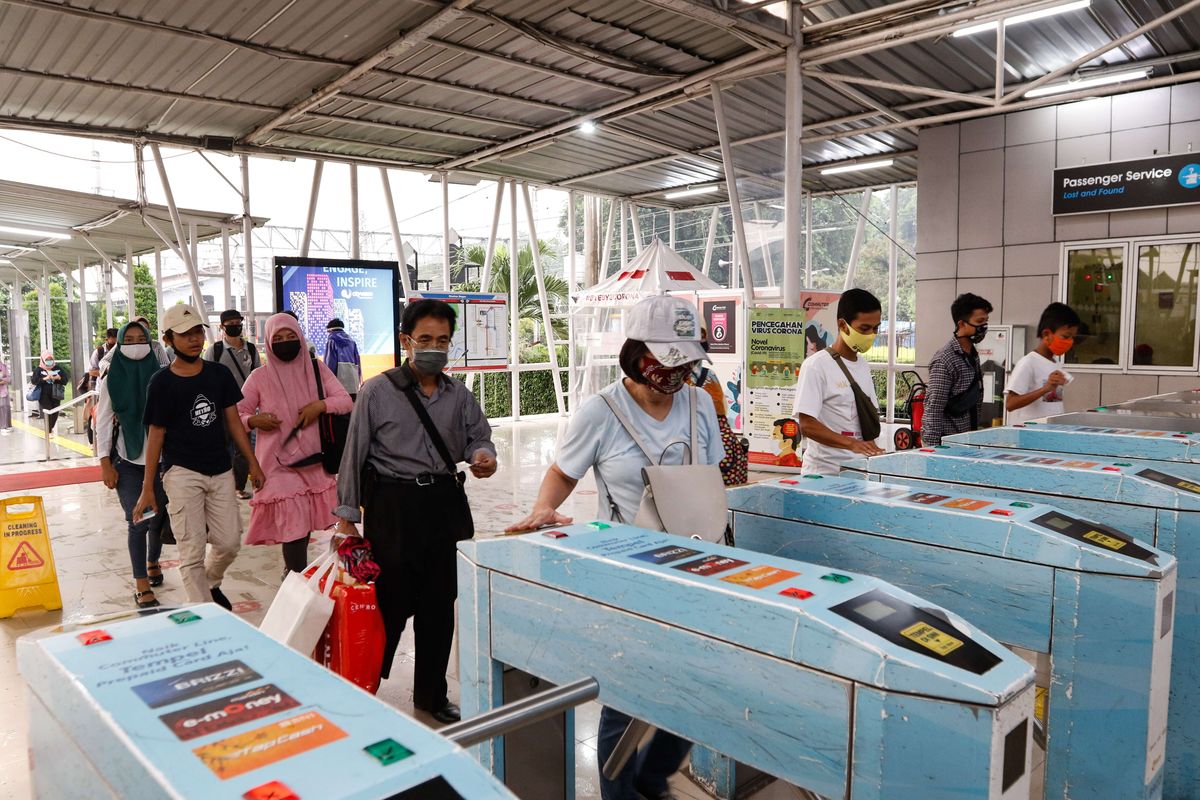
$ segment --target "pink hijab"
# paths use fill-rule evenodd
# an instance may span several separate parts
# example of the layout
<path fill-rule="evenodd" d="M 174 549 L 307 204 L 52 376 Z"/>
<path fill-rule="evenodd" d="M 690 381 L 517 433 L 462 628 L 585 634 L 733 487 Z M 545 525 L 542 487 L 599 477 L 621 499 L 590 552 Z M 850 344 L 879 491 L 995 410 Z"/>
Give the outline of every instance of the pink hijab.
<path fill-rule="evenodd" d="M 286 437 L 297 425 L 299 408 L 318 399 L 315 376 L 308 343 L 297 320 L 287 313 L 277 313 L 267 319 L 265 327 L 266 343 L 269 351 L 275 334 L 282 329 L 292 330 L 297 336 L 301 346 L 300 353 L 292 361 L 284 361 L 270 354 L 261 368 L 265 372 L 260 390 L 260 407 L 280 417 L 280 432 Z M 285 444 L 280 444 L 280 459 L 285 462 L 294 462 L 321 450 L 320 437 L 316 423 L 301 430 Z"/>

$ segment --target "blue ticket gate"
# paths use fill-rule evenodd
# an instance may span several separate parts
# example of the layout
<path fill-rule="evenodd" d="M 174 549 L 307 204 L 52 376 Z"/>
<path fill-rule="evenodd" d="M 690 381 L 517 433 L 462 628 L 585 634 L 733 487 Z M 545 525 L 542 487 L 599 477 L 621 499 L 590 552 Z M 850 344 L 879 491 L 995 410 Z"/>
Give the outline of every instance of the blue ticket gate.
<path fill-rule="evenodd" d="M 1052 453 L 1069 453 L 1120 458 L 1125 457 L 1146 460 L 1200 463 L 1200 435 L 1173 431 L 1099 425 L 1044 423 L 1027 423 L 1023 425 L 986 429 L 944 437 L 943 444 L 1010 450 L 1014 449 Z"/>
<path fill-rule="evenodd" d="M 1174 636 L 1166 760 L 1163 793 L 1165 800 L 1194 800 L 1200 796 L 1200 717 L 1193 712 L 1200 700 L 1200 465 L 1016 450 L 990 450 L 946 445 L 852 461 L 845 468 L 890 483 L 899 483 L 933 491 L 951 484 L 969 489 L 975 495 L 1053 504 L 1063 512 L 1103 523 L 1177 557 L 1176 623 Z"/>
<path fill-rule="evenodd" d="M 25 636 L 17 644 L 18 666 L 29 687 L 30 750 L 35 798 L 106 800 L 187 798 L 197 800 L 284 800 L 295 798 L 362 800 L 517 800 L 510 792 L 476 762 L 467 751 L 213 604 L 204 604 L 52 635 Z"/>
<path fill-rule="evenodd" d="M 461 702 L 465 715 L 480 713 L 498 704 L 505 665 L 558 683 L 593 674 L 600 683 L 600 702 L 833 800 L 951 800 L 1029 797 L 1034 689 L 1031 667 L 971 624 L 903 590 L 875 578 L 629 527 L 594 523 L 516 537 L 459 543 L 459 618 Z M 480 747 L 481 763 L 502 773 L 504 741 Z"/>
<path fill-rule="evenodd" d="M 1185 417 L 1158 416 L 1150 413 L 1136 412 L 1125 409 L 1105 407 L 1103 411 L 1074 412 L 1047 418 L 1047 423 L 1095 427 L 1107 427 L 1125 429 L 1168 431 L 1175 433 L 1200 433 L 1200 421 Z"/>
<path fill-rule="evenodd" d="M 1175 558 L 1109 527 L 1093 523 L 1041 503 L 980 498 L 974 491 L 956 486 L 914 488 L 853 478 L 782 479 L 729 491 L 737 547 L 876 575 L 980 623 L 997 639 L 1034 664 L 1037 672 L 1037 716 L 1045 758 L 1044 796 L 1035 776 L 1034 797 L 1124 800 L 1161 797 L 1165 750 L 1176 572 Z"/>

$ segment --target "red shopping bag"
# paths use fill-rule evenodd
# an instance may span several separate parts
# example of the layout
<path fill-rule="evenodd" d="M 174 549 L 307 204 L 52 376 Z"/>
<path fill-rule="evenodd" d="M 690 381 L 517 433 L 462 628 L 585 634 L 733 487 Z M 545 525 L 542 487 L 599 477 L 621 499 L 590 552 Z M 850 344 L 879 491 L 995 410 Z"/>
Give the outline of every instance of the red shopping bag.
<path fill-rule="evenodd" d="M 364 540 L 355 538 L 341 542 L 338 548 L 342 567 L 331 595 L 335 603 L 333 614 L 314 652 L 314 659 L 332 671 L 373 694 L 379 689 L 386 634 L 373 583 L 363 578 L 374 578 L 378 573 L 377 567 L 372 571 L 363 567 L 371 566 L 369 545 Z"/>

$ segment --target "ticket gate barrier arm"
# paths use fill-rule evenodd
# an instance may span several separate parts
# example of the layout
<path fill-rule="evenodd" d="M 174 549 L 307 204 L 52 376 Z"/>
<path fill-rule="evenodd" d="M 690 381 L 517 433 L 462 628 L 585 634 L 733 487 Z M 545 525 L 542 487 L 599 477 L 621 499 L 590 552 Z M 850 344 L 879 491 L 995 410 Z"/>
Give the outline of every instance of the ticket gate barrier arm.
<path fill-rule="evenodd" d="M 817 588 L 817 600 L 779 596 L 782 582 L 761 591 L 709 578 L 678 577 L 677 567 L 635 560 L 635 555 L 671 549 L 681 539 L 621 526 L 602 531 L 572 525 L 561 530 L 575 541 L 547 539 L 543 532 L 501 540 L 459 543 L 461 701 L 465 713 L 474 714 L 496 703 L 501 665 L 509 665 L 556 682 L 571 680 L 585 670 L 599 678 L 602 703 L 830 798 L 943 798 L 1027 796 L 1033 670 L 973 627 L 955 618 L 951 629 L 996 659 L 982 674 L 956 668 L 900 647 L 830 610 L 882 590 L 915 615 L 924 601 L 867 576 L 854 576 L 854 585 L 826 584 Z M 700 557 L 737 559 L 741 550 L 684 540 Z M 478 757 L 495 772 L 503 769 L 502 741 L 482 745 Z M 946 740 L 935 760 L 911 749 L 911 741 Z M 818 567 L 777 560 L 761 568 L 813 574 Z M 1004 737 L 1023 724 L 1028 738 L 1019 742 Z M 1002 776 L 1006 743 L 1011 770 Z"/>
<path fill-rule="evenodd" d="M 516 702 L 504 705 L 496 709 L 442 728 L 437 732 L 462 747 L 470 747 L 531 725 L 581 704 L 596 699 L 599 693 L 599 685 L 594 678 L 588 678 L 563 686 L 553 688 Z"/>
<path fill-rule="evenodd" d="M 891 454 L 848 462 L 846 468 L 868 479 L 908 485 L 921 492 L 935 492 L 947 483 L 978 496 L 1054 504 L 1063 511 L 1092 519 L 1102 519 L 1109 525 L 1131 533 L 1178 558 L 1165 768 L 1163 800 L 1194 800 L 1200 796 L 1200 718 L 1191 710 L 1200 705 L 1200 490 L 1200 465 L 1025 451 L 998 452 L 947 445 L 914 452 Z"/>

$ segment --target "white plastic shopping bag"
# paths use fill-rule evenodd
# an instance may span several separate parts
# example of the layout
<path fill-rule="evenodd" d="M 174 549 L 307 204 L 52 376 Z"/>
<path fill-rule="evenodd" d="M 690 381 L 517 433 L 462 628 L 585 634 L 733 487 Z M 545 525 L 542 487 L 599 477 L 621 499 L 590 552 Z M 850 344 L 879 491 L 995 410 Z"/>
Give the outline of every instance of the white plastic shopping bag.
<path fill-rule="evenodd" d="M 260 631 L 305 655 L 312 654 L 331 617 L 335 603 L 331 596 L 338 563 L 337 551 L 322 556 L 302 573 L 289 572 L 271 604 L 260 626 Z M 319 583 L 328 574 L 323 590 Z M 315 565 L 311 577 L 304 576 Z"/>

